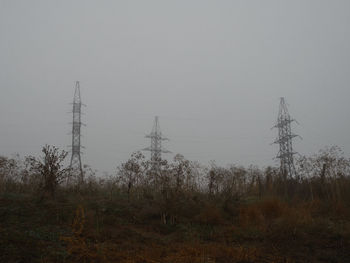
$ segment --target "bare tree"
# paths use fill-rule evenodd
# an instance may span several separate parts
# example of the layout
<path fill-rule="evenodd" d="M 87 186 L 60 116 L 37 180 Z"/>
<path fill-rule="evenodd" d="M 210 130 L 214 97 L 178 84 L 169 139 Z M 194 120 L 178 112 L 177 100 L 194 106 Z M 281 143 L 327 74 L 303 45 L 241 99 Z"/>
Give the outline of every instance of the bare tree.
<path fill-rule="evenodd" d="M 179 191 L 183 187 L 185 183 L 187 187 L 188 187 L 192 178 L 191 177 L 191 170 L 190 161 L 186 160 L 183 155 L 179 154 L 176 154 L 174 158 L 174 162 L 175 163 L 171 164 L 170 170 L 171 168 L 175 181 L 175 187 L 176 191 Z"/>
<path fill-rule="evenodd" d="M 130 199 L 130 195 L 133 187 L 139 183 L 141 181 L 144 174 L 147 168 L 147 165 L 145 161 L 145 156 L 140 152 L 136 152 L 132 154 L 130 159 L 126 162 L 121 164 L 120 168 L 119 166 L 117 172 L 118 178 L 127 188 L 128 199 Z"/>
<path fill-rule="evenodd" d="M 54 146 L 45 145 L 42 150 L 43 156 L 44 157 L 38 158 L 31 156 L 27 157 L 26 160 L 29 165 L 30 169 L 33 174 L 39 175 L 40 179 L 40 184 L 39 188 L 43 195 L 44 196 L 48 195 L 54 199 L 58 185 L 66 179 L 69 174 L 69 168 L 63 168 L 63 162 L 66 157 L 68 153 L 64 151 L 59 152 L 59 149 Z"/>
<path fill-rule="evenodd" d="M 303 156 L 297 161 L 299 172 L 304 180 L 308 182 L 311 200 L 316 195 L 320 198 L 324 198 L 335 201 L 342 199 L 342 196 L 348 192 L 346 182 L 350 175 L 350 160 L 344 157 L 344 154 L 340 148 L 336 146 L 320 150 L 318 154 L 308 157 Z"/>
<path fill-rule="evenodd" d="M 8 189 L 11 185 L 13 186 L 20 181 L 18 177 L 20 173 L 19 161 L 15 159 L 6 157 L 0 156 L 0 192 Z"/>

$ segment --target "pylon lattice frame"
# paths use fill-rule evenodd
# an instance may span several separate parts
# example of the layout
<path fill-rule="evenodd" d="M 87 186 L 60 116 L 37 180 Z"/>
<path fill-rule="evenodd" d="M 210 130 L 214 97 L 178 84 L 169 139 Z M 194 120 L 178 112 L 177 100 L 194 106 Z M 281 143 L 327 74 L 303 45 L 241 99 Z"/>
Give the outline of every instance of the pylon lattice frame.
<path fill-rule="evenodd" d="M 159 118 L 160 117 L 156 116 L 154 122 L 153 128 L 150 134 L 145 136 L 146 138 L 150 138 L 151 140 L 151 146 L 143 149 L 145 151 L 150 151 L 151 153 L 151 162 L 152 166 L 151 169 L 155 172 L 159 172 L 160 170 L 160 166 L 162 158 L 161 159 L 161 154 L 164 153 L 172 153 L 162 147 L 162 141 L 169 141 L 169 139 L 165 137 L 163 137 L 160 129 L 159 122 Z"/>
<path fill-rule="evenodd" d="M 81 119 L 81 111 L 82 105 L 80 91 L 80 85 L 79 81 L 76 81 L 75 88 L 75 92 L 73 102 L 73 109 L 72 114 L 73 112 L 72 133 L 72 141 L 71 150 L 72 152 L 70 165 L 71 171 L 71 175 L 72 179 L 78 182 L 83 182 L 83 174 L 81 158 L 81 128 L 82 124 Z"/>
<path fill-rule="evenodd" d="M 294 163 L 294 155 L 298 153 L 293 151 L 292 142 L 293 138 L 297 137 L 298 135 L 292 133 L 291 128 L 291 123 L 296 120 L 292 119 L 288 111 L 285 100 L 282 96 L 280 99 L 279 112 L 278 116 L 277 123 L 273 128 L 278 128 L 278 137 L 274 143 L 279 145 L 279 150 L 278 154 L 276 158 L 280 159 L 280 171 L 282 175 L 286 178 L 297 178 L 297 175 Z"/>

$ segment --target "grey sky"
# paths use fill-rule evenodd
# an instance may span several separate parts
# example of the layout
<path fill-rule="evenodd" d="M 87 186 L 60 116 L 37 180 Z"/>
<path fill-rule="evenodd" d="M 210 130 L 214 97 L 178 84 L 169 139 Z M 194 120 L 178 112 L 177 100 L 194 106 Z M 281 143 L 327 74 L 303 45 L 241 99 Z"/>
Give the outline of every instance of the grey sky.
<path fill-rule="evenodd" d="M 350 1 L 330 0 L 220 1 L 192 0 L 160 1 L 96 1 L 0 0 L 0 155 L 18 153 L 22 155 L 39 154 L 42 146 L 47 143 L 66 149 L 71 141 L 69 134 L 71 117 L 68 113 L 74 92 L 74 81 L 80 79 L 82 99 L 87 106 L 82 120 L 88 125 L 83 130 L 82 142 L 86 148 L 83 161 L 99 171 L 113 172 L 116 166 L 127 159 L 132 152 L 148 146 L 149 141 L 143 137 L 151 130 L 154 116 L 159 115 L 162 132 L 172 140 L 164 146 L 175 153 L 181 153 L 190 160 L 198 160 L 203 163 L 214 160 L 223 165 L 231 163 L 267 165 L 276 163 L 272 160 L 278 147 L 268 145 L 274 140 L 277 131 L 271 130 L 277 116 L 279 97 L 286 97 L 291 115 L 300 122 L 294 131 L 303 137 L 303 141 L 295 140 L 295 149 L 302 154 L 311 154 L 328 145 L 339 145 L 348 156 L 350 152 L 350 84 Z"/>

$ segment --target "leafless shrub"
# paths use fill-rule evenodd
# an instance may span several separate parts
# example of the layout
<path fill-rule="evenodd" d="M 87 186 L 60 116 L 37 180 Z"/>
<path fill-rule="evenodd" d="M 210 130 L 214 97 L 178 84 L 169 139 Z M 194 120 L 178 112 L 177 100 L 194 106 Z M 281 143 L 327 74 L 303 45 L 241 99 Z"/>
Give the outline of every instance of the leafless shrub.
<path fill-rule="evenodd" d="M 33 175 L 39 176 L 40 180 L 39 190 L 43 196 L 49 196 L 54 198 L 58 185 L 64 181 L 69 175 L 69 168 L 64 168 L 62 163 L 66 157 L 68 153 L 64 151 L 60 152 L 59 153 L 59 149 L 53 146 L 45 145 L 42 150 L 43 155 L 40 159 L 32 156 L 27 157 L 25 161 L 29 164 L 29 168 Z"/>

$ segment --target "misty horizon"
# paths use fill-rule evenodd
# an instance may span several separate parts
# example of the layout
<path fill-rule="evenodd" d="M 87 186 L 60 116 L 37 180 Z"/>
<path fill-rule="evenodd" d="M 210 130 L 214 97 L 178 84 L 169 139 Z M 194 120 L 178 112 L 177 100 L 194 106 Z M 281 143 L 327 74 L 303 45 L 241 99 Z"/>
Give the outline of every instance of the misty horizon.
<path fill-rule="evenodd" d="M 75 81 L 80 80 L 82 102 L 87 105 L 83 110 L 82 120 L 87 126 L 82 128 L 82 143 L 85 147 L 82 162 L 101 172 L 114 173 L 117 166 L 128 160 L 131 154 L 149 146 L 151 141 L 144 136 L 152 130 L 154 117 L 159 115 L 161 131 L 169 140 L 163 144 L 173 154 L 163 154 L 164 158 L 170 160 L 177 152 L 190 160 L 206 164 L 213 159 L 220 165 L 236 164 L 241 165 L 278 166 L 278 161 L 272 159 L 277 155 L 278 145 L 271 146 L 277 136 L 277 130 L 270 130 L 276 124 L 280 97 L 286 98 L 290 115 L 300 123 L 292 125 L 293 132 L 304 139 L 294 139 L 294 149 L 302 155 L 310 155 L 327 146 L 338 145 L 348 157 L 350 153 L 350 124 L 348 120 L 350 89 L 350 45 L 349 18 L 350 1 L 316 1 L 284 2 L 274 1 L 230 2 L 190 1 L 164 2 L 160 1 L 110 2 L 77 1 L 73 3 L 66 1 L 50 4 L 45 1 L 0 1 L 0 84 L 2 95 L 0 100 L 1 120 L 0 139 L 1 155 L 8 156 L 18 153 L 23 157 L 27 155 L 40 155 L 42 146 L 48 143 L 68 152 L 71 141 L 71 103 L 73 99 Z"/>

